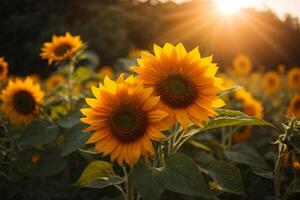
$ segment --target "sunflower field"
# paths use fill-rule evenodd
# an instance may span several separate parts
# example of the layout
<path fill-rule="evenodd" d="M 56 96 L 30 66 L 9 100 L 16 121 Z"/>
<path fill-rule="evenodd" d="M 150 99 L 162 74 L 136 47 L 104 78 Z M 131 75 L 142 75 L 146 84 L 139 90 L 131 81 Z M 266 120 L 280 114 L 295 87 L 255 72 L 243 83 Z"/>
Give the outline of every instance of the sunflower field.
<path fill-rule="evenodd" d="M 86 7 L 85 14 L 101 8 L 104 12 L 87 23 L 94 25 L 99 22 L 101 27 L 122 27 L 109 30 L 110 37 L 96 37 L 96 27 L 90 28 L 76 16 L 72 25 L 61 26 L 56 15 L 47 18 L 48 27 L 61 27 L 47 30 L 43 25 L 43 19 L 35 16 L 49 16 L 42 10 L 25 14 L 31 7 L 16 1 L 0 4 L 17 10 L 7 20 L 18 27 L 34 13 L 34 19 L 44 28 L 39 37 L 34 36 L 36 43 L 22 46 L 18 49 L 26 54 L 17 55 L 18 46 L 11 47 L 6 41 L 1 42 L 7 49 L 0 47 L 0 200 L 197 200 L 253 200 L 300 200 L 300 67 L 286 62 L 276 62 L 269 68 L 249 51 L 238 51 L 222 57 L 220 47 L 215 51 L 201 48 L 202 41 L 178 39 L 173 38 L 156 40 L 151 37 L 161 30 L 158 25 L 148 23 L 152 28 L 124 23 L 133 19 L 148 22 L 148 18 L 139 14 L 143 12 L 154 20 L 153 6 L 164 11 L 160 6 L 181 7 L 199 4 L 200 0 L 178 5 L 151 1 L 120 1 L 86 2 L 77 0 L 72 3 L 47 3 L 52 13 L 68 8 L 76 9 Z M 147 32 L 145 37 L 137 37 L 135 43 L 119 32 L 129 26 L 131 31 Z M 90 40 L 103 44 L 103 48 L 98 51 Z M 38 9 L 42 4 L 36 2 L 31 5 Z M 128 18 L 118 15 L 131 12 Z M 18 66 L 21 56 L 24 68 Z M 7 32 L 20 29 L 7 27 Z M 300 26 L 293 31 L 300 35 Z M 68 16 L 61 20 L 68 24 Z M 205 9 L 211 8 L 211 4 L 205 4 Z M 137 6 L 137 14 L 131 6 Z M 118 21 L 112 16 L 119 16 Z M 27 68 L 31 63 L 34 68 Z"/>

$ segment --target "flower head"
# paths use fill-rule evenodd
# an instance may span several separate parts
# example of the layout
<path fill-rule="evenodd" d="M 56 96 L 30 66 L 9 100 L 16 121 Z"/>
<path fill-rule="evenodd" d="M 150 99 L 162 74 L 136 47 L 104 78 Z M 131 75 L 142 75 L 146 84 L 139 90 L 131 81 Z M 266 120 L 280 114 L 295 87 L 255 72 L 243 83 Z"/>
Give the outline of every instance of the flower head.
<path fill-rule="evenodd" d="M 293 115 L 298 119 L 300 119 L 300 94 L 295 94 L 292 98 L 292 99 L 288 107 L 287 112 L 287 113 L 289 116 L 293 116 Z"/>
<path fill-rule="evenodd" d="M 300 69 L 299 67 L 295 67 L 290 70 L 289 71 L 287 77 L 288 75 L 288 87 L 291 89 L 299 89 L 300 87 Z"/>
<path fill-rule="evenodd" d="M 43 97 L 44 97 L 44 93 L 41 89 L 39 84 L 34 84 L 32 80 L 28 76 L 24 81 L 17 78 L 16 77 L 15 81 L 11 80 L 9 82 L 7 88 L 3 90 L 0 97 L 2 101 L 1 109 L 10 119 L 13 124 L 18 125 L 23 125 L 28 123 L 35 119 L 40 118 L 39 106 L 41 105 Z"/>
<path fill-rule="evenodd" d="M 236 74 L 243 76 L 245 76 L 249 74 L 251 72 L 252 68 L 252 63 L 249 57 L 243 54 L 236 56 L 235 59 L 233 61 L 233 68 Z"/>
<path fill-rule="evenodd" d="M 80 38 L 80 36 L 73 36 L 68 32 L 63 36 L 59 36 L 53 35 L 52 40 L 53 41 L 44 43 L 44 45 L 42 49 L 42 53 L 39 55 L 44 59 L 48 59 L 48 62 L 50 66 L 54 61 L 63 61 L 71 56 L 81 48 L 82 48 L 83 44 Z"/>
<path fill-rule="evenodd" d="M 8 69 L 8 64 L 4 59 L 4 57 L 0 57 L 0 81 L 5 79 L 7 77 Z"/>
<path fill-rule="evenodd" d="M 202 126 L 202 122 L 208 121 L 209 117 L 212 117 L 216 115 L 214 109 L 223 106 L 224 102 L 216 95 L 222 89 L 222 80 L 215 77 L 218 67 L 212 61 L 212 57 L 201 58 L 198 47 L 188 53 L 181 43 L 176 46 L 166 43 L 163 48 L 162 48 L 154 44 L 154 55 L 146 51 L 142 51 L 142 58 L 137 60 L 139 66 L 131 68 L 138 74 L 138 78 L 143 81 L 146 87 L 154 87 L 154 94 L 160 96 L 161 100 L 159 104 L 160 108 L 168 113 L 167 123 L 171 126 L 177 121 L 178 121 L 187 133 L 190 121 L 199 126 Z"/>
<path fill-rule="evenodd" d="M 268 95 L 272 94 L 277 91 L 278 91 L 278 90 L 280 86 L 280 78 L 278 74 L 274 71 L 270 71 L 266 73 L 263 78 L 263 87 L 265 91 Z"/>
<path fill-rule="evenodd" d="M 95 97 L 96 98 L 87 98 L 86 102 L 91 107 L 82 109 L 81 112 L 86 116 L 81 120 L 90 125 L 85 131 L 92 131 L 93 133 L 87 142 L 88 143 L 96 143 L 95 148 L 97 151 L 102 152 L 106 155 L 111 154 L 111 161 L 117 160 L 120 165 L 125 161 L 127 163 L 132 166 L 136 163 L 141 155 L 146 157 L 155 153 L 151 140 L 159 140 L 165 137 L 160 131 L 168 129 L 166 125 L 162 120 L 167 117 L 167 113 L 156 108 L 160 98 L 156 96 L 152 96 L 153 90 L 152 88 L 145 88 L 141 82 L 137 82 L 132 76 L 125 80 L 121 74 L 116 83 L 107 77 L 105 77 L 103 86 L 101 83 L 99 88 L 95 87 L 92 87 L 92 91 Z"/>

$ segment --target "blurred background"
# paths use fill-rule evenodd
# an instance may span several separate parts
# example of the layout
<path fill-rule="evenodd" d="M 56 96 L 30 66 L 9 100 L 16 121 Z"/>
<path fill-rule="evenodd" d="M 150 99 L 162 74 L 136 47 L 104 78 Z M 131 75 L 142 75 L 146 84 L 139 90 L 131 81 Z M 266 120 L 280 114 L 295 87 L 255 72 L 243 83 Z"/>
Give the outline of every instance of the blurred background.
<path fill-rule="evenodd" d="M 248 55 L 254 64 L 255 68 L 262 68 L 263 70 L 276 69 L 279 64 L 285 64 L 287 68 L 300 65 L 300 24 L 297 18 L 297 10 L 300 11 L 300 2 L 296 0 L 243 0 L 218 0 L 214 1 L 206 0 L 179 0 L 175 1 L 141 0 L 53 0 L 49 1 L 43 0 L 0 0 L 0 7 L 1 16 L 0 21 L 1 30 L 0 39 L 0 55 L 5 57 L 10 66 L 10 74 L 21 75 L 36 73 L 44 77 L 48 75 L 52 69 L 47 67 L 47 62 L 39 57 L 41 47 L 44 42 L 50 41 L 53 34 L 61 35 L 68 31 L 74 35 L 79 34 L 87 44 L 92 54 L 100 60 L 99 66 L 107 65 L 114 66 L 119 58 L 125 58 L 134 49 L 150 49 L 154 43 L 162 44 L 167 41 L 174 43 L 182 42 L 189 50 L 199 45 L 200 51 L 205 56 L 213 54 L 215 62 L 219 63 L 221 70 L 232 65 L 232 61 L 235 55 L 242 53 Z"/>

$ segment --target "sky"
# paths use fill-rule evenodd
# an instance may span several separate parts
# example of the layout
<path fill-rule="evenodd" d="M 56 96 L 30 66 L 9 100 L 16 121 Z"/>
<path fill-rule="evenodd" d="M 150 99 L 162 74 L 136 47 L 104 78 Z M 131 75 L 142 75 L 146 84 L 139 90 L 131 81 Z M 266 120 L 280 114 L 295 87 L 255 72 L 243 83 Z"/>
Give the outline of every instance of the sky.
<path fill-rule="evenodd" d="M 250 8 L 248 7 L 260 9 L 264 10 L 269 9 L 270 9 L 275 12 L 278 16 L 282 18 L 284 17 L 286 13 L 290 13 L 292 16 L 296 16 L 300 19 L 300 0 L 217 0 L 215 1 L 237 2 L 242 5 L 242 7 Z M 180 2 L 189 1 L 187 0 L 174 0 L 172 1 Z"/>

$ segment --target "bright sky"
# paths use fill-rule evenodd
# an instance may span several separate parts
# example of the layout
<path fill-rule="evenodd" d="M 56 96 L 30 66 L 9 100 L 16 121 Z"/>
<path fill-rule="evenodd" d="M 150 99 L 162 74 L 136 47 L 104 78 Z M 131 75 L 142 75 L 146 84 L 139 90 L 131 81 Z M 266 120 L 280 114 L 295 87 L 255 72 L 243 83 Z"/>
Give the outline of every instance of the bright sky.
<path fill-rule="evenodd" d="M 287 13 L 289 13 L 300 18 L 300 0 L 214 0 L 218 3 L 220 2 L 223 6 L 223 7 L 227 5 L 228 7 L 231 4 L 235 6 L 238 4 L 238 8 L 239 7 L 247 8 L 252 7 L 265 10 L 266 9 L 270 9 L 274 11 L 278 16 L 283 17 Z M 180 2 L 189 1 L 187 0 L 174 0 L 172 1 Z"/>

